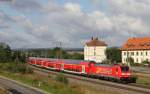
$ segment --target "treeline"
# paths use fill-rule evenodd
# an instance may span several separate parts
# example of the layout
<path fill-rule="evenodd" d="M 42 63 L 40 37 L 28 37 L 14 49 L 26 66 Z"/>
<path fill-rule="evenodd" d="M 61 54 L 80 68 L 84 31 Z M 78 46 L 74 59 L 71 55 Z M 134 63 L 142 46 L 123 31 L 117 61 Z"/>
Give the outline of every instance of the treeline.
<path fill-rule="evenodd" d="M 68 52 L 62 49 L 63 48 L 56 47 L 52 49 L 44 50 L 45 49 L 38 50 L 34 49 L 30 50 L 12 50 L 9 45 L 8 45 L 5 43 L 0 43 L 0 62 L 26 62 L 26 59 L 29 57 L 38 57 L 49 58 L 68 59 L 83 59 L 84 57 L 84 55 L 83 54 L 75 53 L 71 54 L 67 53 Z"/>
<path fill-rule="evenodd" d="M 11 50 L 10 46 L 4 43 L 0 43 L 0 62 L 4 62 L 2 63 L 9 62 L 26 62 L 26 57 L 25 53 L 23 53 L 19 51 L 15 51 Z"/>
<path fill-rule="evenodd" d="M 24 52 L 19 51 L 15 50 L 11 50 L 10 46 L 4 43 L 0 43 L 0 72 L 3 73 L 5 71 L 12 73 L 19 73 L 24 74 L 29 73 L 33 73 L 33 70 L 29 67 L 27 66 L 25 62 L 26 62 L 26 59 L 27 57 Z"/>
<path fill-rule="evenodd" d="M 84 55 L 83 54 L 75 53 L 71 54 L 67 52 L 67 51 L 62 48 L 58 47 L 56 47 L 52 49 L 34 49 L 26 50 L 23 52 L 27 54 L 26 55 L 33 57 L 37 57 L 50 58 L 65 59 L 84 59 Z"/>
<path fill-rule="evenodd" d="M 58 47 L 57 47 L 53 49 L 52 48 L 51 52 L 48 57 L 52 58 L 56 58 L 69 59 L 79 59 L 83 60 L 84 59 L 84 55 L 82 54 L 76 53 L 70 54 L 68 53 L 64 50 Z"/>
<path fill-rule="evenodd" d="M 26 59 L 29 57 L 37 57 L 50 58 L 67 59 L 78 59 L 82 60 L 84 59 L 84 55 L 83 54 L 75 53 L 71 54 L 64 50 L 62 48 L 56 47 L 52 49 L 46 49 L 48 50 L 43 49 L 37 50 L 39 49 L 23 50 L 11 50 L 10 46 L 4 43 L 0 43 L 0 62 L 7 62 L 11 61 L 16 62 L 26 62 Z M 119 48 L 115 47 L 111 47 L 107 48 L 105 53 L 107 58 L 107 59 L 102 62 L 104 63 L 120 63 L 121 61 L 121 50 Z"/>

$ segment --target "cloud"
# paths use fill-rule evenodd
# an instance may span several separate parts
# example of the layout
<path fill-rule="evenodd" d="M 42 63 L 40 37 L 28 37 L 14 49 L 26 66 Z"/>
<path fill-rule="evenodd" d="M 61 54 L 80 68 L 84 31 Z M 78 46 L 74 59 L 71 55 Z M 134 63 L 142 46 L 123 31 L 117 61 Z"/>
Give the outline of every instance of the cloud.
<path fill-rule="evenodd" d="M 142 19 L 147 19 L 150 15 L 150 13 L 148 12 L 150 9 L 150 5 L 149 7 L 150 3 L 150 0 L 109 0 L 108 5 L 109 7 L 110 5 L 110 12 L 115 12 L 113 13 L 119 14 L 121 13 L 126 14 L 130 16 L 138 17 Z"/>
<path fill-rule="evenodd" d="M 25 29 L 29 29 L 33 27 L 33 25 L 31 21 L 27 18 L 25 17 L 27 16 L 21 15 L 19 16 L 13 16 L 11 17 L 12 21 L 20 27 L 24 27 Z"/>
<path fill-rule="evenodd" d="M 37 0 L 13 0 L 11 4 L 11 6 L 17 10 L 21 11 L 28 12 L 40 11 L 42 8 L 41 4 L 38 3 Z"/>
<path fill-rule="evenodd" d="M 75 14 L 81 14 L 82 13 L 81 10 L 80 5 L 75 3 L 69 3 L 71 2 L 67 3 L 66 3 L 64 7 L 67 9 L 65 10 L 69 10 L 67 11 Z"/>
<path fill-rule="evenodd" d="M 0 2 L 12 2 L 12 0 L 0 0 Z"/>
<path fill-rule="evenodd" d="M 9 16 L 7 16 L 4 12 L 0 10 L 0 29 L 5 29 L 10 27 L 8 23 L 10 22 L 10 20 Z"/>
<path fill-rule="evenodd" d="M 14 48 L 44 48 L 57 46 L 56 45 L 57 42 L 63 42 L 63 47 L 72 47 L 74 48 L 83 47 L 85 41 L 89 39 L 93 36 L 97 36 L 101 39 L 107 42 L 108 46 L 121 46 L 125 40 L 130 37 L 137 37 L 146 36 L 150 34 L 149 29 L 150 21 L 148 18 L 149 12 L 147 12 L 149 8 L 148 4 L 150 4 L 148 0 L 142 1 L 144 2 L 139 2 L 139 0 L 108 0 L 107 3 L 108 5 L 106 11 L 105 11 L 100 8 L 95 9 L 91 11 L 86 12 L 82 9 L 82 5 L 78 3 L 66 2 L 63 6 L 53 2 L 50 2 L 45 5 L 40 4 L 34 0 L 27 0 L 22 2 L 17 0 L 13 3 L 14 9 L 19 11 L 20 15 L 5 17 L 8 16 L 0 12 L 0 18 L 3 18 L 3 22 L 7 22 L 7 24 L 10 28 L 0 31 L 0 40 L 8 43 Z M 36 14 L 39 10 L 43 12 L 36 16 L 36 22 L 33 16 L 29 13 L 26 14 L 27 11 L 33 12 Z M 21 8 L 22 12 L 20 14 L 20 9 L 18 10 L 17 8 Z M 0 22 L 1 24 L 1 19 Z"/>

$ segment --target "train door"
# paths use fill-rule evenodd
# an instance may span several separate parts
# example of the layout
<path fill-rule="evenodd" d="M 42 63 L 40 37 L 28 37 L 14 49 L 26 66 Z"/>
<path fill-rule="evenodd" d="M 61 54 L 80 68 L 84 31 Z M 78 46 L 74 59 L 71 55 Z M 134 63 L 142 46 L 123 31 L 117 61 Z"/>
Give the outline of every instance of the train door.
<path fill-rule="evenodd" d="M 85 65 L 82 65 L 82 73 L 86 74 L 85 73 Z"/>
<path fill-rule="evenodd" d="M 90 62 L 89 65 L 89 72 L 88 70 L 89 75 L 93 75 L 93 72 L 95 68 L 95 62 Z"/>
<path fill-rule="evenodd" d="M 36 66 L 37 62 L 36 64 L 37 60 L 35 59 L 33 64 L 35 64 Z"/>
<path fill-rule="evenodd" d="M 64 70 L 64 64 L 62 62 L 61 66 L 61 70 Z"/>
<path fill-rule="evenodd" d="M 116 73 L 115 71 L 115 76 L 118 77 L 118 72 L 119 70 L 117 66 L 115 69 Z"/>

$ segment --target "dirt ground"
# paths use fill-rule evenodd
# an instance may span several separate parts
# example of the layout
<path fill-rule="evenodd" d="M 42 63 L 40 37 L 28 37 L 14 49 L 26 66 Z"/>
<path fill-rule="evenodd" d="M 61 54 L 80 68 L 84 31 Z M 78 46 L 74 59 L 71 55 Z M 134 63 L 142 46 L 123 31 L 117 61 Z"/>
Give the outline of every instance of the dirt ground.
<path fill-rule="evenodd" d="M 6 90 L 0 86 L 0 94 L 8 94 L 7 91 L 8 90 Z"/>

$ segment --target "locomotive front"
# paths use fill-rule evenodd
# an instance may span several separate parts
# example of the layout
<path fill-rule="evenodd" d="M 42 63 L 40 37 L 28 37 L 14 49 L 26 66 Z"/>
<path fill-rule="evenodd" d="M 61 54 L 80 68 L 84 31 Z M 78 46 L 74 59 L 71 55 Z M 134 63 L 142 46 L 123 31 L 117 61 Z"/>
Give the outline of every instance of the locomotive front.
<path fill-rule="evenodd" d="M 135 82 L 136 79 L 134 79 L 130 69 L 129 66 L 120 66 L 120 69 L 121 71 L 119 75 L 121 81 L 131 82 Z"/>

